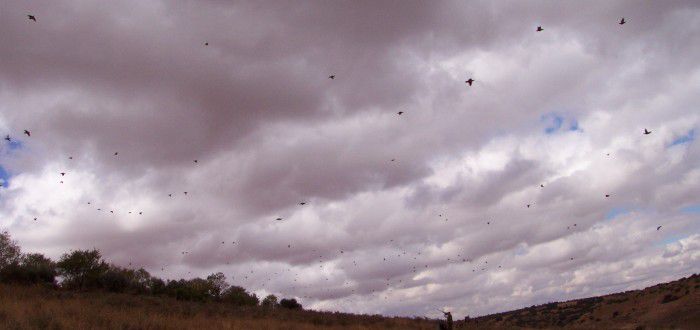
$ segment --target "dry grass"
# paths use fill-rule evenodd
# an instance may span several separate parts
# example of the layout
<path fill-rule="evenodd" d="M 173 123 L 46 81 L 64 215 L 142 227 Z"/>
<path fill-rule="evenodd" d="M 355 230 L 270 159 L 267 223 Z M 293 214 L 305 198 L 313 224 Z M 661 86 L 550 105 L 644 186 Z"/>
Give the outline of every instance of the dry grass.
<path fill-rule="evenodd" d="M 694 276 L 676 281 L 657 285 L 641 290 L 630 291 L 599 297 L 576 300 L 560 303 L 553 303 L 477 318 L 465 325 L 461 323 L 459 328 L 468 329 L 503 328 L 552 328 L 597 329 L 700 329 L 700 275 Z"/>
<path fill-rule="evenodd" d="M 221 303 L 203 303 L 178 301 L 170 298 L 99 292 L 72 292 L 37 286 L 31 287 L 0 285 L 0 329 L 279 329 L 435 329 L 438 322 L 424 319 L 388 318 L 378 316 L 282 310 L 268 311 L 259 308 L 237 308 Z M 533 328 L 622 329 L 654 329 L 667 328 L 700 329 L 700 276 L 696 276 L 639 290 L 599 297 L 543 305 L 476 318 L 467 323 L 459 321 L 454 325 L 456 329 Z"/>
<path fill-rule="evenodd" d="M 95 292 L 74 293 L 39 287 L 0 286 L 0 328 L 5 329 L 210 329 L 434 329 L 436 322 L 403 318 L 385 318 L 377 316 L 280 310 L 266 311 L 259 308 L 237 308 L 218 303 L 202 303 L 177 301 L 169 298 Z"/>

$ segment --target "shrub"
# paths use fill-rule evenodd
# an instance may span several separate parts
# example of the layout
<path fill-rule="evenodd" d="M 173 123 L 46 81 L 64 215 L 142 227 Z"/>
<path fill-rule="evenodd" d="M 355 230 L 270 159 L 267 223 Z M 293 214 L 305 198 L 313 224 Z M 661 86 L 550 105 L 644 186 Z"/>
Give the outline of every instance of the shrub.
<path fill-rule="evenodd" d="M 287 299 L 285 298 L 280 301 L 279 305 L 284 308 L 296 310 L 300 310 L 303 309 L 301 304 L 298 303 L 295 298 Z"/>
<path fill-rule="evenodd" d="M 69 254 L 64 254 L 61 258 L 57 265 L 59 275 L 63 276 L 63 281 L 61 285 L 67 288 L 75 289 L 100 288 L 100 278 L 110 267 L 101 258 L 101 254 L 97 249 L 92 250 L 81 250 L 75 251 Z"/>
<path fill-rule="evenodd" d="M 258 297 L 254 294 L 249 294 L 244 288 L 237 286 L 230 286 L 227 290 L 223 292 L 221 299 L 226 302 L 233 305 L 240 306 L 256 306 L 259 302 Z"/>

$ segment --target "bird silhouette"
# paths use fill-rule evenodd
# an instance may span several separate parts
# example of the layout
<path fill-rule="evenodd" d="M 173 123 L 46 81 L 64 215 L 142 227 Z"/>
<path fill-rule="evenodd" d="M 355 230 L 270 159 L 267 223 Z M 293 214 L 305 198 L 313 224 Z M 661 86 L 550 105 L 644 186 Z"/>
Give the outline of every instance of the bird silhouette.
<path fill-rule="evenodd" d="M 115 156 L 118 155 L 118 152 L 115 152 L 114 154 Z"/>
<path fill-rule="evenodd" d="M 169 197 L 172 197 L 172 194 L 168 194 Z"/>
<path fill-rule="evenodd" d="M 188 192 L 186 191 L 184 191 L 184 195 L 187 195 Z"/>
<path fill-rule="evenodd" d="M 5 140 L 9 141 L 7 142 L 11 141 L 11 137 L 8 135 L 6 135 Z"/>
<path fill-rule="evenodd" d="M 539 186 L 542 188 L 545 186 L 542 184 Z"/>
<path fill-rule="evenodd" d="M 283 219 L 284 218 L 279 217 L 275 219 L 278 221 L 282 221 Z"/>
<path fill-rule="evenodd" d="M 198 163 L 198 160 L 196 159 L 195 158 L 194 163 Z"/>
<path fill-rule="evenodd" d="M 464 82 L 466 83 L 470 86 L 472 86 L 472 85 L 475 80 L 474 80 L 471 78 L 470 78 Z"/>
<path fill-rule="evenodd" d="M 609 195 L 611 194 L 606 194 L 605 196 L 606 198 L 611 196 Z"/>
<path fill-rule="evenodd" d="M 626 22 L 624 17 L 622 18 L 621 19 L 619 23 L 619 25 L 624 25 Z"/>
<path fill-rule="evenodd" d="M 530 208 L 531 204 L 527 204 L 527 208 Z"/>
<path fill-rule="evenodd" d="M 401 115 L 405 112 L 402 111 L 397 112 L 398 115 Z"/>
<path fill-rule="evenodd" d="M 328 78 L 332 80 L 335 79 L 335 75 L 330 75 Z"/>
<path fill-rule="evenodd" d="M 31 135 L 30 131 L 29 131 L 25 129 L 24 131 L 24 135 L 25 133 L 29 138 Z"/>
<path fill-rule="evenodd" d="M 207 42 L 206 41 L 204 45 L 207 46 L 210 44 Z"/>
<path fill-rule="evenodd" d="M 71 156 L 69 156 L 68 159 L 71 160 L 74 158 Z"/>
<path fill-rule="evenodd" d="M 645 127 L 644 132 L 643 134 L 645 135 L 648 135 L 652 133 L 651 131 L 648 131 Z"/>
<path fill-rule="evenodd" d="M 536 30 L 538 32 L 544 31 L 542 30 L 544 29 L 540 26 L 538 26 Z"/>
<path fill-rule="evenodd" d="M 308 204 L 305 202 L 301 202 L 298 204 L 302 206 Z"/>
<path fill-rule="evenodd" d="M 33 20 L 35 22 L 37 21 L 35 16 L 30 14 L 27 15 L 27 16 L 29 20 Z"/>
<path fill-rule="evenodd" d="M 656 230 L 658 231 L 659 230 L 663 227 L 662 226 L 658 226 Z"/>

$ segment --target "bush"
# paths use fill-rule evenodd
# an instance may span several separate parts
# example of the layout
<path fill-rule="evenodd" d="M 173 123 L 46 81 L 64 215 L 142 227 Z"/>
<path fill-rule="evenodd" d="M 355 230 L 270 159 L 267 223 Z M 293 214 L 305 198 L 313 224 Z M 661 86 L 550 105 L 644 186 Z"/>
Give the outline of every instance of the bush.
<path fill-rule="evenodd" d="M 280 301 L 279 305 L 284 308 L 296 310 L 300 310 L 302 309 L 302 305 L 297 302 L 296 299 L 292 298 L 293 299 L 287 299 L 285 298 Z"/>
<path fill-rule="evenodd" d="M 63 278 L 62 286 L 72 289 L 79 289 L 96 288 L 100 287 L 100 279 L 110 267 L 101 259 L 101 254 L 97 249 L 91 250 L 81 250 L 75 251 L 69 254 L 64 254 L 61 259 L 57 264 L 58 272 Z"/>
<path fill-rule="evenodd" d="M 231 286 L 225 291 L 223 293 L 221 298 L 223 301 L 233 305 L 240 306 L 254 306 L 258 305 L 259 301 L 258 297 L 254 294 L 249 294 L 244 288 L 237 286 Z"/>
<path fill-rule="evenodd" d="M 278 300 L 276 296 L 271 294 L 264 299 L 263 300 L 261 304 L 262 307 L 268 309 L 273 309 L 277 307 L 278 305 Z"/>

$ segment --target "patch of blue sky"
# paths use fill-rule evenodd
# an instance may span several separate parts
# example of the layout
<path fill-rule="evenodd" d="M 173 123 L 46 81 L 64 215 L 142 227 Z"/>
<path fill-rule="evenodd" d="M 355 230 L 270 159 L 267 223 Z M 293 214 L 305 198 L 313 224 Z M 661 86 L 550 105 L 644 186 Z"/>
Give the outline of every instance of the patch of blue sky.
<path fill-rule="evenodd" d="M 0 166 L 0 183 L 2 183 L 3 187 L 7 187 L 9 182 L 10 176 L 10 174 L 3 168 L 5 167 Z"/>
<path fill-rule="evenodd" d="M 567 116 L 553 112 L 542 115 L 539 120 L 545 125 L 544 130 L 544 134 L 553 134 L 560 131 L 564 130 L 569 131 L 581 131 L 578 121 L 574 118 L 568 118 Z"/>
<path fill-rule="evenodd" d="M 692 205 L 685 207 L 681 208 L 680 211 L 684 213 L 700 213 L 700 204 L 694 204 L 696 205 Z"/>
<path fill-rule="evenodd" d="M 689 236 L 685 235 L 678 234 L 676 235 L 669 235 L 667 236 L 662 240 L 657 243 L 657 245 L 665 246 L 669 244 L 675 243 Z M 665 230 L 662 226 L 661 231 Z"/>
<path fill-rule="evenodd" d="M 606 220 L 611 220 L 619 216 L 627 214 L 631 212 L 631 210 L 625 207 L 615 207 L 608 211 L 605 217 Z"/>
<path fill-rule="evenodd" d="M 695 138 L 695 129 L 691 129 L 688 133 L 677 138 L 673 140 L 669 146 L 669 147 L 673 146 L 692 142 Z"/>
<path fill-rule="evenodd" d="M 545 127 L 544 132 L 547 134 L 552 134 L 558 131 L 562 126 L 564 121 L 563 117 L 553 113 L 552 113 L 541 116 L 541 121 L 545 122 Z"/>

